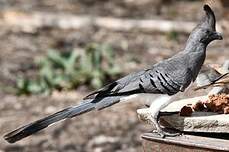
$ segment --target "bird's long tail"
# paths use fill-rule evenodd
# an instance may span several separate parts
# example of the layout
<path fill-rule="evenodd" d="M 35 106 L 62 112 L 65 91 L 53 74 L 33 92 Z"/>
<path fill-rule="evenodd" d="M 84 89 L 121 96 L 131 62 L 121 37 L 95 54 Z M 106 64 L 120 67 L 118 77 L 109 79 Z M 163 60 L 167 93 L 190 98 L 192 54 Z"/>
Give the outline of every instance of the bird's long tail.
<path fill-rule="evenodd" d="M 71 107 L 66 108 L 60 111 L 31 123 L 21 127 L 9 133 L 4 136 L 4 139 L 10 143 L 13 143 L 18 141 L 39 131 L 45 128 L 54 123 L 67 118 L 71 118 L 87 112 L 91 111 L 95 109 L 100 110 L 104 108 L 108 107 L 114 104 L 119 102 L 122 96 L 109 96 L 99 99 L 100 98 L 92 99 L 87 99 L 82 101 L 79 105 Z"/>

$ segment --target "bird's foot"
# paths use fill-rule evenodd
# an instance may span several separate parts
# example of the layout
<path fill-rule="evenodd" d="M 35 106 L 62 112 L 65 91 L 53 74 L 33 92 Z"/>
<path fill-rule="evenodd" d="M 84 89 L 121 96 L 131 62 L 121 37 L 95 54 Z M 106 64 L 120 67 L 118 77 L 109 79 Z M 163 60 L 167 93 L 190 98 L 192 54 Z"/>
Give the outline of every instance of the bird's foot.
<path fill-rule="evenodd" d="M 174 132 L 164 131 L 167 129 L 158 129 L 160 130 L 157 129 L 152 131 L 154 132 L 152 133 L 157 133 L 161 138 L 170 137 L 180 136 L 182 134 L 179 132 Z"/>
<path fill-rule="evenodd" d="M 181 135 L 181 131 L 180 133 L 179 130 L 173 129 L 169 129 L 162 126 L 161 126 L 159 122 L 160 122 L 160 116 L 163 115 L 170 115 L 175 113 L 169 113 L 171 112 L 165 113 L 161 112 L 156 115 L 152 116 L 152 121 L 154 124 L 156 128 L 156 130 L 153 130 L 153 132 L 158 134 L 160 137 L 165 138 L 166 136 L 169 137 L 173 137 Z"/>

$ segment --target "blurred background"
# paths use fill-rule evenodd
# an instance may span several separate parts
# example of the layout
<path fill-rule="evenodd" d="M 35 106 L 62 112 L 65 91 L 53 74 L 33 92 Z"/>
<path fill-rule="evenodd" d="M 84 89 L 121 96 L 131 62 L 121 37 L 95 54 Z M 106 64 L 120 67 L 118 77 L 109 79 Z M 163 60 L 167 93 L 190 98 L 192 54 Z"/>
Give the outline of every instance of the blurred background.
<path fill-rule="evenodd" d="M 109 151 L 124 152 L 133 152 L 142 151 L 140 134 L 148 131 L 152 128 L 139 121 L 136 114 L 136 109 L 143 107 L 143 102 L 139 100 L 126 104 L 119 104 L 99 112 L 95 111 L 70 120 L 64 121 L 19 142 L 11 145 L 5 142 L 2 137 L 6 133 L 19 126 L 55 112 L 65 107 L 79 103 L 80 99 L 92 91 L 126 74 L 151 65 L 175 54 L 183 48 L 190 32 L 202 16 L 202 9 L 203 3 L 207 2 L 214 8 L 217 19 L 217 27 L 224 35 L 224 41 L 215 41 L 208 47 L 206 64 L 221 64 L 229 58 L 228 21 L 228 2 L 223 0 L 213 1 L 181 0 L 67 0 L 0 0 L 0 122 L 0 151 L 14 152 L 23 151 L 66 151 L 89 152 L 105 152 Z M 201 92 L 188 92 L 184 96 L 195 96 Z"/>

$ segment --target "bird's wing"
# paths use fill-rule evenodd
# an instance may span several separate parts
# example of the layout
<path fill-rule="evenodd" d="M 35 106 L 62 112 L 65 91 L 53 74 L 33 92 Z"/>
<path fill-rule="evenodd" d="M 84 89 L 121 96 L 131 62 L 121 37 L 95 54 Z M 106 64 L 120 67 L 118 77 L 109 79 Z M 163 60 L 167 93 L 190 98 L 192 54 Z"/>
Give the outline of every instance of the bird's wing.
<path fill-rule="evenodd" d="M 179 56 L 174 56 L 174 57 L 159 63 L 155 65 L 152 71 L 150 71 L 150 76 L 151 74 L 152 79 L 156 86 L 161 92 L 166 93 L 170 95 L 172 95 L 180 91 L 184 91 L 194 79 L 193 76 L 191 69 L 190 69 L 187 61 L 187 56 L 177 55 Z"/>
<path fill-rule="evenodd" d="M 112 83 L 111 83 L 104 87 L 88 95 L 85 99 L 99 97 L 111 96 L 120 95 L 129 95 L 139 93 L 145 93 L 166 94 L 173 95 L 180 91 L 184 91 L 187 86 L 191 83 L 192 79 L 192 75 L 191 71 L 188 67 L 187 64 L 182 63 L 178 63 L 180 59 L 178 59 L 175 57 L 171 60 L 167 60 L 163 62 L 157 64 L 148 69 L 133 73 L 130 74 Z"/>
<path fill-rule="evenodd" d="M 98 97 L 112 96 L 119 95 L 130 95 L 136 93 L 142 93 L 143 91 L 141 87 L 140 86 L 140 78 L 145 75 L 145 74 L 147 70 L 143 70 L 141 71 L 132 73 L 126 76 L 111 83 L 98 90 L 95 91 L 86 96 L 84 99 L 88 99 Z"/>

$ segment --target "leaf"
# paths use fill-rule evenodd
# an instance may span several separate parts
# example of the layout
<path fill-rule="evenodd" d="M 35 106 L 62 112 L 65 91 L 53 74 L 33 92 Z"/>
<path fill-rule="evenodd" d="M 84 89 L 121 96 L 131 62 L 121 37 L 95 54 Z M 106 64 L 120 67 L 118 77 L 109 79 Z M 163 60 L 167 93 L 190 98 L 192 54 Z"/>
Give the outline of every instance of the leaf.
<path fill-rule="evenodd" d="M 118 75 L 122 72 L 121 71 L 120 67 L 116 66 L 113 66 L 113 67 L 106 70 L 106 72 L 107 74 L 113 76 Z"/>
<path fill-rule="evenodd" d="M 60 68 L 64 69 L 65 67 L 65 60 L 63 56 L 58 52 L 53 50 L 50 50 L 48 53 L 47 57 L 53 64 L 56 68 Z"/>
<path fill-rule="evenodd" d="M 18 90 L 17 93 L 17 94 L 21 95 L 19 94 L 29 94 L 28 88 L 29 82 L 29 80 L 22 78 L 18 78 L 20 79 L 17 79 L 16 85 Z"/>
<path fill-rule="evenodd" d="M 93 88 L 97 89 L 101 87 L 102 86 L 102 82 L 101 79 L 97 78 L 93 78 L 95 79 L 92 79 L 91 84 Z"/>
<path fill-rule="evenodd" d="M 71 51 L 69 58 L 66 60 L 65 65 L 65 70 L 67 74 L 74 72 L 75 68 L 75 66 L 77 58 L 79 58 L 79 54 L 77 52 L 73 51 L 72 53 Z"/>
<path fill-rule="evenodd" d="M 28 91 L 33 94 L 38 94 L 43 92 L 44 88 L 40 85 L 38 81 L 29 81 L 28 87 Z"/>

